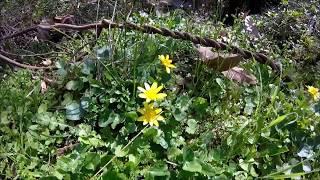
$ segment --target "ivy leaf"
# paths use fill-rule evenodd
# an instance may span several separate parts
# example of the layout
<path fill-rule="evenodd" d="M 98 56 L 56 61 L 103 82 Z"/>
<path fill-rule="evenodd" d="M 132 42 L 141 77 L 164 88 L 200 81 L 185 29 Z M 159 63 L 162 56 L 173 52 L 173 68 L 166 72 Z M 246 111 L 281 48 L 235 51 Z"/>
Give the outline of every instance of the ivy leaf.
<path fill-rule="evenodd" d="M 196 160 L 194 160 L 190 162 L 185 162 L 183 166 L 183 170 L 191 172 L 200 172 L 202 171 L 202 167 L 200 163 Z"/>
<path fill-rule="evenodd" d="M 75 121 L 80 120 L 81 116 L 80 104 L 75 102 L 74 102 L 70 104 L 65 107 L 66 111 L 66 117 L 68 120 L 72 120 Z"/>
<path fill-rule="evenodd" d="M 186 128 L 186 132 L 190 134 L 195 134 L 196 131 L 198 127 L 197 122 L 195 119 L 189 119 L 187 123 L 188 127 Z"/>

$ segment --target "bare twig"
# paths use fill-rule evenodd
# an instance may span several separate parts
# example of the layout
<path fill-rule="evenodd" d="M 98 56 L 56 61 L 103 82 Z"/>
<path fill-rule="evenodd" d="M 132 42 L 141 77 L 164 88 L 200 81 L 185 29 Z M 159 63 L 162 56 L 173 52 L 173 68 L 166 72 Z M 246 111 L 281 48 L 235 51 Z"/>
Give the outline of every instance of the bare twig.
<path fill-rule="evenodd" d="M 212 47 L 218 50 L 226 50 L 230 49 L 231 52 L 239 54 L 245 59 L 249 59 L 253 58 L 260 63 L 269 65 L 277 74 L 281 74 L 281 68 L 277 64 L 272 61 L 265 55 L 261 53 L 255 53 L 248 50 L 245 50 L 235 46 L 228 46 L 227 44 L 205 37 L 204 38 L 196 35 L 193 35 L 187 32 L 173 31 L 169 29 L 163 27 L 159 28 L 153 26 L 147 25 L 142 25 L 140 26 L 130 22 L 126 22 L 122 24 L 118 23 L 105 19 L 100 22 L 96 23 L 81 25 L 64 24 L 58 23 L 51 25 L 38 25 L 16 33 L 2 38 L 1 37 L 0 41 L 21 35 L 25 33 L 29 32 L 38 28 L 45 30 L 64 29 L 79 31 L 82 31 L 99 28 L 103 29 L 116 28 L 125 28 L 151 34 L 158 34 L 171 37 L 175 39 L 178 39 L 190 41 L 196 44 L 200 44 L 208 47 Z"/>
<path fill-rule="evenodd" d="M 27 69 L 39 70 L 40 69 L 51 69 L 56 68 L 52 66 L 46 67 L 33 66 L 20 63 L 9 58 L 1 54 L 0 55 L 0 60 L 6 62 L 4 63 L 15 65 L 15 66 Z"/>

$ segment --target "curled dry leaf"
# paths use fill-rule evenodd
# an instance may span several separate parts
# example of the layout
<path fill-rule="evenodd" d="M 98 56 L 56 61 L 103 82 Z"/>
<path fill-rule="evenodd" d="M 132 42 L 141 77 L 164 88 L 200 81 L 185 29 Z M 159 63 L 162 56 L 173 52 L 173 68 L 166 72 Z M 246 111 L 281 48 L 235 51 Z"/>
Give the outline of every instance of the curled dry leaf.
<path fill-rule="evenodd" d="M 200 57 L 204 62 L 207 66 L 217 71 L 221 71 L 220 72 L 228 70 L 238 65 L 243 58 L 239 55 L 235 54 L 217 53 L 211 51 L 212 48 L 210 47 L 203 47 L 201 46 L 198 48 L 197 49 L 200 55 Z"/>
<path fill-rule="evenodd" d="M 231 80 L 233 80 L 237 82 L 242 84 L 246 83 L 252 85 L 258 84 L 257 83 L 257 79 L 254 75 L 250 74 L 243 69 L 238 67 L 235 67 L 227 71 L 224 71 L 222 72 L 224 76 Z"/>
<path fill-rule="evenodd" d="M 46 66 L 48 66 L 52 64 L 52 61 L 49 59 L 45 59 L 47 60 L 42 61 L 42 64 Z"/>
<path fill-rule="evenodd" d="M 43 80 L 42 79 L 40 84 L 41 88 L 41 93 L 45 93 L 46 92 L 48 88 L 46 82 Z"/>

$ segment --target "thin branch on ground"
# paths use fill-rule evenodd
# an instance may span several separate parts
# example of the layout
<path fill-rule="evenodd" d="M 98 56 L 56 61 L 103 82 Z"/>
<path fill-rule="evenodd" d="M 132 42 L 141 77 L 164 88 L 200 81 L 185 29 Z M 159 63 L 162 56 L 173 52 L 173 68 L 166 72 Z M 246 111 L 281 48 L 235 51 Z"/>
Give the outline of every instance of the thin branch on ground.
<path fill-rule="evenodd" d="M 190 41 L 196 44 L 200 44 L 204 46 L 216 48 L 214 49 L 218 50 L 228 50 L 234 53 L 240 54 L 244 59 L 254 59 L 260 63 L 269 65 L 278 75 L 281 74 L 281 70 L 280 66 L 268 58 L 265 54 L 261 53 L 256 53 L 234 46 L 228 46 L 227 44 L 205 37 L 204 38 L 196 35 L 193 35 L 187 32 L 173 31 L 169 29 L 163 27 L 159 28 L 153 26 L 147 25 L 142 25 L 140 26 L 136 24 L 130 22 L 120 23 L 116 23 L 110 20 L 104 19 L 101 22 L 89 24 L 80 25 L 64 24 L 58 23 L 51 25 L 45 25 L 41 24 L 13 34 L 0 38 L 0 42 L 1 41 L 18 36 L 19 36 L 28 32 L 33 31 L 39 29 L 46 30 L 65 29 L 79 31 L 83 31 L 90 30 L 98 28 L 102 29 L 119 28 L 125 28 L 138 31 L 145 33 L 152 34 L 158 34 L 171 37 L 175 39 L 178 39 Z"/>
<path fill-rule="evenodd" d="M 9 64 L 22 68 L 35 70 L 46 69 L 53 69 L 56 67 L 52 66 L 44 67 L 34 66 L 23 64 L 13 60 L 1 54 L 0 55 L 0 61 L 4 61 L 5 63 Z"/>

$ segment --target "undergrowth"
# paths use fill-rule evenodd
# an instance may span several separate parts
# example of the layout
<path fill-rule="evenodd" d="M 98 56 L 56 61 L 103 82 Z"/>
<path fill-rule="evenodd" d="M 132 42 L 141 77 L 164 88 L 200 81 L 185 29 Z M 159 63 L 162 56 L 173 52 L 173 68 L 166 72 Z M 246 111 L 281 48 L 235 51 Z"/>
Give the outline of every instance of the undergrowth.
<path fill-rule="evenodd" d="M 89 54 L 80 61 L 74 62 L 69 54 L 57 55 L 55 64 L 58 70 L 49 75 L 55 78 L 54 84 L 47 83 L 47 87 L 43 87 L 43 78 L 47 73 L 38 73 L 22 70 L 11 72 L 1 81 L 0 96 L 1 119 L 0 124 L 0 178 L 5 179 L 174 179 L 253 179 L 259 178 L 276 179 L 294 178 L 319 179 L 319 145 L 320 139 L 319 92 L 310 90 L 312 86 L 319 88 L 319 79 L 314 75 L 308 75 L 314 80 L 305 82 L 298 78 L 290 82 L 285 82 L 270 71 L 267 66 L 250 61 L 240 65 L 256 76 L 259 83 L 255 85 L 245 85 L 232 82 L 219 73 L 208 68 L 200 61 L 191 43 L 160 36 L 124 30 L 111 29 L 102 33 L 94 48 L 85 44 L 90 35 L 83 38 L 62 42 L 61 47 L 73 52 L 83 46 Z M 291 75 L 296 66 L 290 60 L 293 55 L 291 49 L 274 45 L 276 40 L 267 35 L 253 46 L 249 37 L 243 31 L 243 20 L 238 19 L 232 27 L 202 22 L 194 22 L 177 11 L 169 17 L 156 17 L 142 13 L 133 14 L 130 21 L 143 24 L 147 23 L 172 29 L 192 32 L 199 35 L 207 35 L 214 39 L 221 39 L 221 32 L 228 34 L 228 42 L 243 48 L 254 50 L 258 48 L 263 49 L 282 62 L 285 75 Z M 308 38 L 314 38 L 303 33 L 301 41 L 306 42 Z M 163 64 L 162 60 L 168 55 L 171 62 Z M 306 54 L 308 61 L 317 61 L 310 56 Z M 289 46 L 292 41 L 284 41 Z"/>

